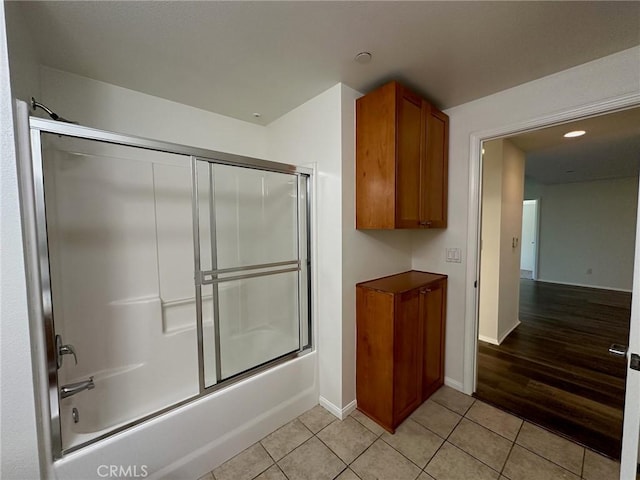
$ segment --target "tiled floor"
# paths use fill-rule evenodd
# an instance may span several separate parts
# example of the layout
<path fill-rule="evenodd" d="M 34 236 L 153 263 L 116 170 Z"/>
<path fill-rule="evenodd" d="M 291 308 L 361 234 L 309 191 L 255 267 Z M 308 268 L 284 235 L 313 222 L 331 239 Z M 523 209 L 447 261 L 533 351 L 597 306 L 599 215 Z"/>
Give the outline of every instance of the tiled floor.
<path fill-rule="evenodd" d="M 391 435 L 357 410 L 342 422 L 318 405 L 271 434 L 205 476 L 199 480 L 322 480 L 326 479 L 351 480 L 485 480 L 553 480 L 557 479 L 616 480 L 619 474 L 619 464 L 538 427 L 447 387 L 443 387 L 420 407 Z"/>

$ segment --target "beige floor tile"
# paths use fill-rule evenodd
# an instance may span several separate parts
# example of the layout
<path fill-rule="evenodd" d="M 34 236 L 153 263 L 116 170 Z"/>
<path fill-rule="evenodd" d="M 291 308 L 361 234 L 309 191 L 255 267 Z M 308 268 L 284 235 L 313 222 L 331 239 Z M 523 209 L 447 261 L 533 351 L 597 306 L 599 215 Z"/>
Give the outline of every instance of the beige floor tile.
<path fill-rule="evenodd" d="M 421 425 L 411 419 L 407 419 L 398 427 L 393 435 L 387 432 L 384 433 L 381 438 L 421 468 L 424 468 L 429 461 L 443 443 L 443 439 Z"/>
<path fill-rule="evenodd" d="M 304 442 L 311 438 L 312 434 L 299 419 L 295 419 L 261 440 L 262 445 L 276 462 L 279 460 Z"/>
<path fill-rule="evenodd" d="M 583 471 L 582 475 L 585 480 L 593 480 L 618 479 L 620 472 L 620 464 L 617 462 L 589 450 L 586 450 L 585 454 Z"/>
<path fill-rule="evenodd" d="M 493 470 L 478 460 L 449 443 L 445 443 L 436 454 L 426 467 L 425 472 L 437 480 L 494 480 L 498 478 L 499 473 Z"/>
<path fill-rule="evenodd" d="M 339 420 L 335 416 L 320 405 L 317 405 L 297 418 L 313 433 L 316 434 L 321 430 L 334 421 Z"/>
<path fill-rule="evenodd" d="M 461 416 L 457 414 L 437 403 L 431 400 L 426 400 L 409 418 L 419 423 L 440 436 L 446 439 L 453 430 L 460 420 Z"/>
<path fill-rule="evenodd" d="M 213 470 L 214 480 L 249 480 L 253 478 L 270 467 L 273 463 L 272 459 L 260 443 L 256 443 L 220 466 Z"/>
<path fill-rule="evenodd" d="M 502 474 L 511 480 L 579 480 L 578 476 L 543 458 L 516 444 L 512 449 Z M 599 479 L 604 480 L 604 478 Z"/>
<path fill-rule="evenodd" d="M 376 440 L 377 436 L 351 417 L 347 417 L 344 421 L 338 421 L 334 422 L 317 434 L 317 437 L 323 442 L 343 461 L 348 464 L 352 462 Z"/>
<path fill-rule="evenodd" d="M 287 480 L 285 476 L 277 465 L 272 465 L 271 467 L 255 478 L 255 480 Z"/>
<path fill-rule="evenodd" d="M 375 422 L 358 410 L 354 410 L 350 416 L 359 422 L 372 432 L 377 436 L 379 436 L 386 431 L 383 428 Z"/>
<path fill-rule="evenodd" d="M 420 476 L 419 476 L 417 480 L 436 480 L 425 472 L 422 472 Z"/>
<path fill-rule="evenodd" d="M 346 465 L 318 439 L 314 437 L 303 444 L 290 453 L 277 463 L 289 480 L 329 480 L 333 479 L 345 469 Z"/>
<path fill-rule="evenodd" d="M 214 480 L 213 474 L 210 472 L 200 477 L 198 480 Z"/>
<path fill-rule="evenodd" d="M 420 469 L 390 446 L 379 438 L 372 446 L 351 464 L 351 469 L 363 480 L 414 480 L 420 475 Z"/>
<path fill-rule="evenodd" d="M 578 475 L 582 473 L 582 466 L 584 454 L 584 448 L 570 441 L 525 421 L 516 440 L 516 443 L 541 456 L 565 468 Z"/>
<path fill-rule="evenodd" d="M 480 401 L 476 401 L 467 412 L 465 416 L 474 421 L 512 441 L 516 439 L 518 433 L 523 423 L 522 419 Z"/>
<path fill-rule="evenodd" d="M 431 396 L 430 399 L 435 401 L 461 415 L 464 415 L 474 402 L 474 398 L 445 385 L 444 385 Z"/>
<path fill-rule="evenodd" d="M 358 476 L 349 468 L 346 468 L 337 478 L 336 476 L 336 480 L 360 480 Z"/>
<path fill-rule="evenodd" d="M 465 418 L 463 418 L 448 439 L 449 442 L 496 470 L 501 471 L 506 461 L 512 446 L 512 442 L 492 431 Z"/>

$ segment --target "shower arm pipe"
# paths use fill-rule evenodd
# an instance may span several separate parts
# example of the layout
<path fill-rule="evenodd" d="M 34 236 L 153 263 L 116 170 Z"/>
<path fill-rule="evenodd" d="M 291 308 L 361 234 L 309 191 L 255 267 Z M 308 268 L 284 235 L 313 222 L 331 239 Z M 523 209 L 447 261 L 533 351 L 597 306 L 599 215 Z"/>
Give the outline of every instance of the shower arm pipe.
<path fill-rule="evenodd" d="M 49 115 L 52 120 L 73 124 L 77 124 L 77 122 L 65 119 L 54 112 L 49 108 L 45 105 L 39 102 L 33 97 L 31 97 L 31 106 L 34 111 L 38 108 L 42 109 Z"/>

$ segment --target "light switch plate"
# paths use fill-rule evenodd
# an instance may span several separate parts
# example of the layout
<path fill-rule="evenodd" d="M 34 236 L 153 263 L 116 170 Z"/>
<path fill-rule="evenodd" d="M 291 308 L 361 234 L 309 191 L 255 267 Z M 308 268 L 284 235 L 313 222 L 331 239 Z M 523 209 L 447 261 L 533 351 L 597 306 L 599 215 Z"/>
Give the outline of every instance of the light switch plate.
<path fill-rule="evenodd" d="M 446 262 L 449 263 L 462 263 L 462 258 L 461 249 L 459 248 L 446 248 Z"/>

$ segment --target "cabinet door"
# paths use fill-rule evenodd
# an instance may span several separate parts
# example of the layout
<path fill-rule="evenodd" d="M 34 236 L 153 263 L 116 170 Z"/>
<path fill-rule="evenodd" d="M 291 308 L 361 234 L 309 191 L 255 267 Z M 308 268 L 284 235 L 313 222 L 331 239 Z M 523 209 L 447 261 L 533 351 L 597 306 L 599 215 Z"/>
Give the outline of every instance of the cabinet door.
<path fill-rule="evenodd" d="M 423 288 L 420 292 L 420 316 L 424 325 L 422 340 L 423 360 L 422 369 L 422 400 L 426 399 L 444 383 L 444 340 L 446 284 L 441 283 L 427 288 Z"/>
<path fill-rule="evenodd" d="M 421 98 L 403 88 L 399 88 L 397 100 L 397 147 L 396 156 L 397 160 L 396 183 L 396 228 L 415 228 L 419 227 L 420 215 L 421 159 L 423 155 L 422 140 L 423 142 L 422 105 Z"/>
<path fill-rule="evenodd" d="M 444 228 L 447 224 L 448 166 L 448 117 L 425 102 L 423 110 L 425 121 L 425 152 L 421 169 L 422 185 L 420 202 L 421 206 L 420 226 L 431 228 Z"/>
<path fill-rule="evenodd" d="M 393 294 L 360 287 L 356 288 L 356 296 L 357 345 L 356 352 L 356 391 L 358 408 L 387 428 L 391 430 L 393 422 L 393 363 L 394 347 L 393 342 L 394 320 L 394 308 L 395 298 Z"/>
<path fill-rule="evenodd" d="M 422 348 L 421 341 L 423 337 L 422 324 L 420 320 L 421 300 L 420 290 L 416 289 L 399 295 L 396 310 L 394 329 L 394 428 L 422 402 L 422 391 L 421 387 L 422 377 L 421 369 L 422 361 Z"/>

